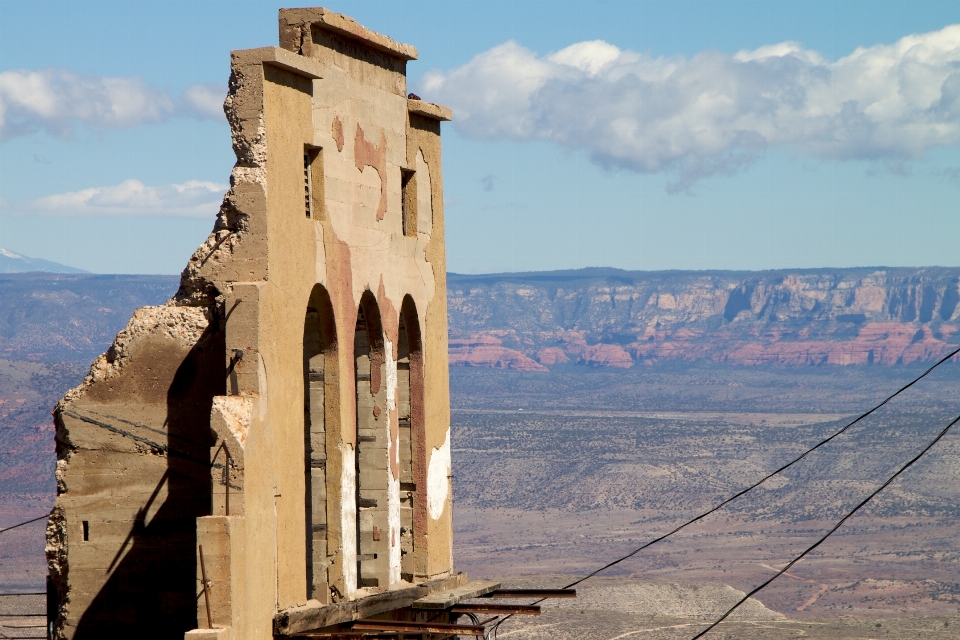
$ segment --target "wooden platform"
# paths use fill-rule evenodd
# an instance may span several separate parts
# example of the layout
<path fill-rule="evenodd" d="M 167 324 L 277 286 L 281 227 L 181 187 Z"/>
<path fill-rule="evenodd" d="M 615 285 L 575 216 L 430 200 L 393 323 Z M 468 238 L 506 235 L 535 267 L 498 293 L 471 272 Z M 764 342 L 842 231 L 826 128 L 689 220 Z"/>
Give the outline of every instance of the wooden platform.
<path fill-rule="evenodd" d="M 485 581 L 471 581 L 464 585 L 450 590 L 438 592 L 414 601 L 410 606 L 416 609 L 429 609 L 440 610 L 449 608 L 466 599 L 482 597 L 499 589 L 501 583 Z"/>
<path fill-rule="evenodd" d="M 409 607 L 416 601 L 438 592 L 452 591 L 467 584 L 467 574 L 458 574 L 451 577 L 430 581 L 413 586 L 390 590 L 377 594 L 343 602 L 325 605 L 313 600 L 302 606 L 282 610 L 274 616 L 274 636 L 292 636 L 334 625 L 352 622 L 394 610 Z"/>

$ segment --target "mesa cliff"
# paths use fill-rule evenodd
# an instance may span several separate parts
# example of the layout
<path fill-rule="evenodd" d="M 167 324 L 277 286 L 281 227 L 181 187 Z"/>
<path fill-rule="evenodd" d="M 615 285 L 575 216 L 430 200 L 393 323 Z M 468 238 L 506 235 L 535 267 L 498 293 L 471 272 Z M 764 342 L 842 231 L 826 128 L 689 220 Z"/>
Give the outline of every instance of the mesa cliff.
<path fill-rule="evenodd" d="M 789 270 L 754 272 L 702 271 L 632 272 L 608 269 L 481 275 L 449 275 L 450 365 L 535 370 L 566 363 L 623 368 L 672 360 L 703 360 L 736 365 L 764 364 L 813 365 L 907 364 L 935 360 L 955 349 L 960 341 L 960 268 L 864 268 Z"/>

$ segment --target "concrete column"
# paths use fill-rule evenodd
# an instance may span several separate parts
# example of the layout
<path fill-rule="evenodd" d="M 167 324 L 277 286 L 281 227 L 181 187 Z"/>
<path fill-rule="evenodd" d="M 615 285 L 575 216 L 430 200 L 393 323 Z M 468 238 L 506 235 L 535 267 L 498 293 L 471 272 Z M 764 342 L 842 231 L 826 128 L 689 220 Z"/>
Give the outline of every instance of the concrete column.
<path fill-rule="evenodd" d="M 198 632 L 208 633 L 212 631 L 225 635 L 197 635 L 193 630 L 185 636 L 192 640 L 199 638 L 215 638 L 222 640 L 232 637 L 242 638 L 244 622 L 243 607 L 244 574 L 245 518 L 241 516 L 205 516 L 197 519 L 198 556 L 197 561 L 197 592 L 201 594 L 203 587 L 201 567 L 206 571 L 208 596 L 200 595 L 197 602 Z M 214 629 L 208 629 L 207 601 L 209 597 L 210 611 Z M 203 549 L 203 562 L 201 566 L 200 547 Z"/>

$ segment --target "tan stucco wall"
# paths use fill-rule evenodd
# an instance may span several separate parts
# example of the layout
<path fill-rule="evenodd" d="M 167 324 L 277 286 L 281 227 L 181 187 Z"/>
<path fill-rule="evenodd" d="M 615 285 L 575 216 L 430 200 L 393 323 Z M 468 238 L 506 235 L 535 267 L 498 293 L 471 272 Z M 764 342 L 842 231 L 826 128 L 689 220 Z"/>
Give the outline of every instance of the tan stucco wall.
<path fill-rule="evenodd" d="M 443 199 L 438 118 L 410 113 L 411 107 L 430 114 L 443 109 L 406 99 L 405 64 L 416 51 L 318 10 L 299 10 L 280 15 L 289 35 L 283 43 L 296 51 L 268 48 L 234 52 L 227 110 L 238 159 L 215 229 L 185 268 L 181 289 L 162 314 L 199 313 L 211 338 L 216 384 L 205 386 L 191 427 L 206 439 L 197 456 L 207 460 L 224 443 L 234 450 L 230 479 L 235 527 L 210 523 L 186 533 L 179 552 L 191 558 L 197 541 L 216 550 L 217 581 L 244 586 L 233 590 L 227 618 L 233 617 L 234 637 L 268 638 L 275 612 L 307 601 L 304 417 L 304 317 L 316 285 L 326 288 L 330 298 L 337 343 L 325 384 L 327 532 L 332 598 L 360 597 L 356 582 L 355 501 L 356 396 L 353 345 L 358 306 L 366 290 L 374 296 L 382 324 L 385 361 L 374 368 L 383 391 L 375 415 L 389 453 L 387 506 L 390 583 L 400 577 L 399 437 L 395 387 L 399 314 L 405 295 L 414 300 L 422 343 L 422 382 L 410 385 L 424 392 L 413 415 L 422 417 L 414 522 L 416 581 L 452 572 L 452 535 Z M 79 438 L 70 411 L 91 401 L 101 382 L 93 381 L 69 394 L 60 405 L 60 492 L 57 516 L 51 521 L 48 552 L 64 602 L 65 635 L 69 636 L 104 580 L 80 581 L 85 572 L 98 568 L 106 554 L 124 555 L 122 538 L 158 481 L 173 465 L 169 456 L 148 458 L 138 449 L 130 452 L 142 473 L 110 476 L 104 488 L 133 487 L 115 494 L 118 507 L 129 514 L 116 517 L 114 541 L 89 558 L 74 543 L 81 511 L 107 512 L 92 501 L 99 490 L 89 483 L 109 455 L 95 437 Z M 170 418 L 168 406 L 135 404 L 138 359 L 132 356 L 111 374 L 126 385 L 112 385 L 103 400 L 123 419 L 138 417 L 164 433 Z M 174 345 L 163 344 L 161 323 L 131 335 L 132 352 L 153 347 L 164 367 L 176 371 L 201 342 L 199 333 Z M 400 170 L 418 168 L 418 203 L 433 210 L 404 236 Z M 193 478 L 202 499 L 189 513 L 190 520 L 223 508 L 222 465 Z M 313 172 L 314 189 L 326 198 L 308 218 L 304 209 L 304 146 L 320 148 L 322 171 Z M 154 376 L 162 391 L 173 384 Z M 184 589 L 194 599 L 196 583 Z M 216 396 L 246 399 L 238 404 Z M 90 435 L 104 430 L 90 425 Z"/>

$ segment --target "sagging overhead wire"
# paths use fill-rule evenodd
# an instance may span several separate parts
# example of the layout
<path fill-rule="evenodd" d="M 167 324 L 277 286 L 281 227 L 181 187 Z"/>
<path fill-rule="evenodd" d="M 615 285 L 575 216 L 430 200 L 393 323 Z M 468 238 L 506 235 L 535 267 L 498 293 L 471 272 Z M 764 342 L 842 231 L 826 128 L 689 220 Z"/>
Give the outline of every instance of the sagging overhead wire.
<path fill-rule="evenodd" d="M 670 531 L 651 540 L 630 552 L 606 564 L 562 588 L 571 588 L 628 559 L 649 547 L 664 540 L 721 509 L 802 460 L 818 449 L 841 435 L 849 429 L 877 411 L 896 397 L 916 384 L 937 368 L 960 353 L 959 347 L 939 360 L 918 376 L 887 397 L 881 402 L 859 416 L 831 435 L 817 443 L 792 460 L 708 510 L 676 527 Z M 513 616 L 509 614 L 495 624 L 492 630 L 492 637 L 496 638 L 497 630 L 502 623 Z M 540 599 L 530 604 L 538 604 L 545 599 Z"/>
<path fill-rule="evenodd" d="M 792 560 L 772 577 L 765 581 L 748 593 L 713 623 L 690 640 L 697 640 L 721 623 L 748 599 L 770 584 L 777 578 L 782 575 L 809 553 L 818 547 L 831 535 L 838 530 L 843 523 L 851 517 L 891 483 L 902 473 L 916 462 L 944 437 L 951 428 L 960 421 L 960 415 L 951 422 L 919 453 L 899 469 L 875 490 L 842 518 L 825 534 L 813 544 Z"/>
<path fill-rule="evenodd" d="M 803 459 L 821 447 L 839 436 L 855 425 L 881 408 L 897 396 L 914 385 L 942 364 L 960 352 L 958 348 L 937 362 L 912 381 L 905 385 L 878 404 L 849 423 L 833 434 L 817 443 L 789 462 L 768 474 L 753 484 L 738 492 L 709 510 L 680 525 L 669 532 L 650 541 L 633 551 L 607 564 L 563 588 L 570 588 L 620 563 L 647 548 L 677 533 L 683 529 L 710 515 L 759 486 L 776 475 L 784 471 Z"/>
<path fill-rule="evenodd" d="M 6 528 L 0 529 L 0 534 L 4 533 L 11 530 L 49 517 L 52 512 L 45 514 L 40 516 L 20 523 Z"/>

